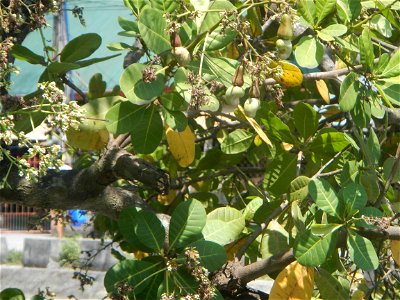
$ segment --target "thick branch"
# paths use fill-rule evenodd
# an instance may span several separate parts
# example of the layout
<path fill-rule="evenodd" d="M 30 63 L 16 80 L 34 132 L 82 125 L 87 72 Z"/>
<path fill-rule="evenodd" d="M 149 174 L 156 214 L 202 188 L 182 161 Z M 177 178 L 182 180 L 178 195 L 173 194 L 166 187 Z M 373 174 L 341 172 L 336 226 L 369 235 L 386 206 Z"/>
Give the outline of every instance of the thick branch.
<path fill-rule="evenodd" d="M 88 168 L 81 170 L 50 171 L 46 176 L 39 178 L 37 183 L 20 178 L 15 167 L 8 178 L 9 187 L 0 189 L 0 202 L 11 202 L 34 207 L 64 209 L 80 208 L 95 211 L 115 217 L 123 207 L 135 205 L 143 205 L 139 196 L 133 191 L 110 185 L 119 179 L 137 180 L 158 191 L 168 191 L 168 178 L 167 174 L 143 160 L 138 158 L 123 150 L 113 148 L 104 152 L 101 158 Z"/>

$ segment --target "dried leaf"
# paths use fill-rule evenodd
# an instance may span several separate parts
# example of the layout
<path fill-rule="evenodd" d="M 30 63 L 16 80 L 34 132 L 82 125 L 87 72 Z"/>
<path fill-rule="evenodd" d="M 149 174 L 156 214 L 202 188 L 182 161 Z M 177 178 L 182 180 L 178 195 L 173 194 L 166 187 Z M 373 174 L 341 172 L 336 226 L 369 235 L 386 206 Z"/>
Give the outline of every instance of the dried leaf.
<path fill-rule="evenodd" d="M 305 267 L 300 264 L 296 261 L 294 261 L 285 268 L 279 274 L 276 278 L 269 297 L 270 300 L 300 299 L 302 300 L 311 299 L 312 294 L 314 287 L 314 269 L 309 267 Z"/>
<path fill-rule="evenodd" d="M 180 132 L 175 131 L 171 128 L 168 127 L 166 130 L 166 136 L 169 147 L 172 155 L 177 162 L 181 167 L 186 167 L 190 165 L 193 161 L 195 156 L 195 136 L 192 132 L 189 126 L 187 126 L 184 131 Z"/>
<path fill-rule="evenodd" d="M 164 205 L 170 205 L 172 203 L 176 196 L 176 190 L 172 190 L 172 188 L 167 195 L 162 195 L 160 193 L 157 197 L 158 202 L 159 202 Z"/>
<path fill-rule="evenodd" d="M 275 79 L 279 82 L 279 83 L 286 87 L 294 87 L 302 85 L 303 77 L 301 70 L 295 65 L 284 61 L 279 61 L 278 64 L 282 67 L 283 71 L 283 75 Z"/>
<path fill-rule="evenodd" d="M 391 245 L 391 248 L 392 256 L 398 266 L 400 266 L 400 240 L 392 240 L 390 241 Z"/>
<path fill-rule="evenodd" d="M 226 46 L 227 51 L 227 57 L 233 59 L 237 59 L 239 56 L 239 52 L 237 47 L 235 43 L 231 43 Z"/>
<path fill-rule="evenodd" d="M 257 122 L 252 118 L 247 116 L 244 111 L 243 107 L 239 105 L 238 108 L 239 110 L 246 119 L 256 132 L 261 139 L 269 146 L 272 147 L 272 144 L 269 138 L 268 137 Z"/>
<path fill-rule="evenodd" d="M 323 100 L 328 104 L 330 103 L 329 90 L 325 81 L 321 79 L 322 80 L 317 80 L 315 81 L 317 89 Z"/>
<path fill-rule="evenodd" d="M 235 258 L 235 256 L 239 251 L 245 243 L 247 241 L 247 237 L 244 237 L 242 238 L 224 246 L 225 250 L 227 254 L 228 260 L 231 261 Z"/>

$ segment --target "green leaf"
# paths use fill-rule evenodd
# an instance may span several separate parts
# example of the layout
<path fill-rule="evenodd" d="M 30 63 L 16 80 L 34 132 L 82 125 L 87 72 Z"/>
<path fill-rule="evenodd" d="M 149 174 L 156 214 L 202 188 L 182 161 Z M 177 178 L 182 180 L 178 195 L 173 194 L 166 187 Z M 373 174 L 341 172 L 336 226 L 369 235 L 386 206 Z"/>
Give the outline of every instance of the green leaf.
<path fill-rule="evenodd" d="M 240 235 L 243 230 L 245 226 L 245 219 L 242 213 L 238 210 L 232 207 L 222 207 L 214 210 L 210 212 L 207 216 L 207 223 L 211 220 L 218 220 L 222 221 L 228 225 L 230 231 L 235 237 L 236 238 Z"/>
<path fill-rule="evenodd" d="M 366 151 L 369 158 L 369 161 L 374 165 L 378 165 L 380 159 L 381 151 L 380 143 L 378 138 L 375 132 L 371 127 L 369 136 L 367 140 L 366 146 Z"/>
<path fill-rule="evenodd" d="M 265 117 L 265 119 L 261 117 L 261 121 L 265 127 L 265 129 L 267 133 L 267 135 L 281 142 L 282 141 L 287 142 L 293 144 L 295 143 L 295 140 L 292 135 L 289 126 L 283 122 L 280 118 L 275 115 L 270 111 L 269 110 Z"/>
<path fill-rule="evenodd" d="M 390 22 L 384 16 L 380 15 L 376 15 L 372 17 L 372 18 L 369 22 L 369 24 L 370 28 L 375 30 L 381 34 L 383 36 L 387 38 L 390 38 L 392 35 L 392 31 L 393 29 Z"/>
<path fill-rule="evenodd" d="M 140 105 L 147 104 L 154 99 L 162 94 L 164 89 L 165 83 L 165 79 L 164 72 L 160 72 L 156 74 L 156 79 L 150 82 L 144 82 L 142 73 L 148 66 L 141 64 L 132 64 L 126 68 L 122 74 L 120 80 L 120 85 L 122 90 L 127 98 L 134 103 Z M 154 65 L 152 65 L 156 72 L 162 67 Z"/>
<path fill-rule="evenodd" d="M 358 101 L 354 107 L 350 112 L 352 118 L 355 124 L 361 128 L 366 128 L 370 124 L 371 116 L 371 106 L 369 102 L 365 101 Z"/>
<path fill-rule="evenodd" d="M 146 261 L 130 260 L 127 259 L 118 263 L 108 270 L 104 278 L 104 285 L 108 293 L 111 293 L 115 295 L 119 295 L 118 288 L 119 284 L 126 284 L 132 288 L 134 294 L 138 294 L 146 288 L 150 282 L 149 276 L 153 274 L 158 268 L 160 264 L 154 264 Z M 149 280 L 144 280 L 147 278 Z"/>
<path fill-rule="evenodd" d="M 400 105 L 400 75 L 395 76 L 397 77 L 385 78 L 385 79 L 382 83 L 376 84 L 376 88 L 378 89 L 379 93 L 385 101 L 388 106 L 390 106 L 392 102 L 395 105 Z"/>
<path fill-rule="evenodd" d="M 125 43 L 119 42 L 115 42 L 107 45 L 107 48 L 112 51 L 129 50 L 131 49 L 131 46 Z"/>
<path fill-rule="evenodd" d="M 342 19 L 344 19 L 348 21 L 349 22 L 354 20 L 360 15 L 361 9 L 361 5 L 360 0 L 337 0 L 336 5 L 337 3 L 337 12 L 339 15 L 343 15 L 346 17 Z"/>
<path fill-rule="evenodd" d="M 138 295 L 136 299 L 147 300 L 151 300 L 158 299 L 157 295 L 158 293 L 158 289 L 162 283 L 164 278 L 164 272 L 163 272 L 156 274 L 148 279 L 149 282 L 146 288 L 143 292 Z"/>
<path fill-rule="evenodd" d="M 179 204 L 175 209 L 171 217 L 169 232 L 169 249 L 178 248 L 182 248 L 186 246 L 190 243 L 195 241 L 201 238 L 201 232 L 206 222 L 206 212 L 203 206 L 199 201 L 192 199 L 186 201 Z"/>
<path fill-rule="evenodd" d="M 108 56 L 99 58 L 95 58 L 84 60 L 76 61 L 75 63 L 79 65 L 80 67 L 81 68 L 89 66 L 100 62 L 108 60 L 121 55 L 122 54 L 116 54 Z"/>
<path fill-rule="evenodd" d="M 318 268 L 317 272 L 314 273 L 315 282 L 319 290 L 322 299 L 349 300 L 349 295 L 336 278 L 332 276 L 329 272 L 321 268 Z"/>
<path fill-rule="evenodd" d="M 360 91 L 358 77 L 356 73 L 350 72 L 345 78 L 342 83 L 340 87 L 340 90 L 339 105 L 342 111 L 346 112 L 351 111 L 354 107 L 357 101 L 359 101 L 359 95 Z"/>
<path fill-rule="evenodd" d="M 316 8 L 313 0 L 299 0 L 298 3 L 298 11 L 303 18 L 312 26 L 313 26 L 315 21 L 316 15 Z"/>
<path fill-rule="evenodd" d="M 235 6 L 230 2 L 226 0 L 214 0 L 208 8 L 207 12 L 204 14 L 204 18 L 200 25 L 199 23 L 198 26 L 198 35 L 200 35 L 204 33 L 209 31 L 220 22 L 221 18 L 222 18 L 221 13 L 227 11 L 231 11 L 236 10 Z"/>
<path fill-rule="evenodd" d="M 123 29 L 126 31 L 135 31 L 138 33 L 139 33 L 138 28 L 138 24 L 136 21 L 132 21 L 126 18 L 119 16 L 118 19 L 118 23 L 122 29 Z"/>
<path fill-rule="evenodd" d="M 71 70 L 78 69 L 80 68 L 80 65 L 76 63 L 62 62 L 54 62 L 50 63 L 46 69 L 47 69 L 49 73 L 57 74 L 61 75 L 66 73 Z"/>
<path fill-rule="evenodd" d="M 257 197 L 253 199 L 252 199 L 246 206 L 243 212 L 243 214 L 245 218 L 246 221 L 251 221 L 254 217 L 254 215 L 259 208 L 264 204 L 264 200 L 262 198 L 258 197 Z"/>
<path fill-rule="evenodd" d="M 349 216 L 351 216 L 358 210 L 362 208 L 367 204 L 368 198 L 367 194 L 363 186 L 357 183 L 349 183 L 342 188 L 340 192 L 346 206 L 346 209 L 349 214 Z"/>
<path fill-rule="evenodd" d="M 111 107 L 111 108 L 107 113 L 105 117 L 108 122 L 106 126 L 109 132 L 116 135 L 126 133 L 132 131 L 133 127 L 136 125 L 138 118 L 146 108 L 145 106 L 139 106 L 132 103 L 128 101 L 124 101 Z"/>
<path fill-rule="evenodd" d="M 341 207 L 341 203 L 336 193 L 330 184 L 326 180 L 322 179 L 313 179 L 309 184 L 308 189 L 309 187 L 309 192 L 311 196 L 315 202 L 317 206 L 328 214 L 336 217 L 340 219 L 342 210 Z"/>
<path fill-rule="evenodd" d="M 364 28 L 360 37 L 359 37 L 360 59 L 362 65 L 368 70 L 373 70 L 374 64 L 374 53 L 372 41 L 371 39 L 372 37 L 369 29 L 367 28 L 368 27 Z"/>
<path fill-rule="evenodd" d="M 217 50 L 222 49 L 235 39 L 236 35 L 236 32 L 227 28 L 222 33 L 222 27 L 219 27 L 208 35 L 206 41 L 205 39 L 206 45 L 206 51 L 213 51 Z"/>
<path fill-rule="evenodd" d="M 305 200 L 308 194 L 308 185 L 311 179 L 305 176 L 299 176 L 294 179 L 290 184 L 289 197 L 290 202 L 295 201 L 300 201 Z"/>
<path fill-rule="evenodd" d="M 156 9 L 160 10 L 164 12 L 172 13 L 173 12 L 178 8 L 179 4 L 179 3 L 174 0 L 150 0 L 152 7 Z"/>
<path fill-rule="evenodd" d="M 311 232 L 311 230 L 307 230 L 307 231 L 300 235 L 297 240 L 294 246 L 294 255 L 297 261 L 301 264 L 305 266 L 318 266 L 324 263 L 331 254 L 336 247 L 337 236 L 337 232 L 335 231 L 326 235 L 322 237 L 315 236 Z"/>
<path fill-rule="evenodd" d="M 3 290 L 2 290 L 0 294 L 0 300 L 25 300 L 25 298 L 24 294 L 20 289 L 14 288 L 7 288 Z"/>
<path fill-rule="evenodd" d="M 269 191 L 276 195 L 280 195 L 288 191 L 290 183 L 296 176 L 297 155 L 289 152 L 284 152 L 284 153 L 276 157 L 269 165 L 265 174 L 264 183 Z"/>
<path fill-rule="evenodd" d="M 391 157 L 388 157 L 385 161 L 383 165 L 383 176 L 385 180 L 389 180 L 388 179 L 392 171 L 394 165 L 396 161 L 395 158 Z M 394 174 L 394 176 L 392 180 L 392 182 L 395 182 L 400 181 L 400 168 L 397 168 L 397 170 Z"/>
<path fill-rule="evenodd" d="M 160 100 L 161 104 L 167 109 L 171 111 L 181 111 L 184 105 L 184 100 L 177 92 L 174 92 L 170 93 L 163 93 Z"/>
<path fill-rule="evenodd" d="M 393 54 L 390 59 L 388 64 L 386 66 L 382 73 L 379 77 L 387 78 L 399 76 L 400 74 L 400 49 L 397 49 Z"/>
<path fill-rule="evenodd" d="M 199 253 L 201 265 L 206 268 L 209 272 L 213 272 L 219 269 L 227 260 L 227 256 L 224 247 L 214 242 L 204 240 L 196 241 L 188 246 L 189 248 L 193 247 L 196 248 Z"/>
<path fill-rule="evenodd" d="M 342 150 L 350 144 L 342 132 L 326 132 L 318 135 L 316 137 L 310 144 L 309 150 L 317 154 L 334 154 Z"/>
<path fill-rule="evenodd" d="M 145 154 L 152 153 L 159 145 L 161 141 L 163 134 L 164 130 L 163 126 L 163 122 L 159 112 L 155 105 L 151 104 L 143 110 L 137 110 L 135 114 L 135 118 L 137 118 L 133 124 L 132 129 L 131 127 L 132 144 L 136 152 Z"/>
<path fill-rule="evenodd" d="M 315 7 L 316 5 L 316 9 L 317 21 L 316 25 L 319 25 L 323 19 L 335 10 L 336 4 L 336 0 L 316 0 Z"/>
<path fill-rule="evenodd" d="M 155 214 L 147 211 L 139 211 L 136 216 L 136 220 L 135 233 L 138 238 L 142 244 L 155 251 L 161 252 L 165 238 L 165 229 L 160 221 Z"/>
<path fill-rule="evenodd" d="M 363 186 L 367 194 L 368 198 L 368 199 L 371 203 L 375 203 L 380 193 L 379 179 L 375 172 L 375 168 L 373 170 L 361 172 L 360 179 Z"/>
<path fill-rule="evenodd" d="M 381 75 L 383 71 L 386 67 L 388 64 L 390 59 L 390 55 L 387 53 L 382 53 L 379 58 L 378 62 L 374 69 L 374 73 L 380 75 Z M 380 77 L 379 75 L 378 77 Z"/>
<path fill-rule="evenodd" d="M 294 122 L 297 130 L 304 139 L 308 138 L 316 132 L 318 128 L 318 117 L 316 112 L 309 104 L 301 102 L 295 106 L 293 114 L 294 118 Z"/>
<path fill-rule="evenodd" d="M 105 81 L 103 81 L 102 74 L 100 73 L 95 73 L 91 78 L 89 82 L 89 86 L 88 97 L 90 97 L 92 99 L 99 98 L 103 96 L 106 90 L 106 87 L 107 85 Z"/>
<path fill-rule="evenodd" d="M 337 224 L 331 223 L 333 224 L 312 224 L 311 227 L 311 233 L 314 235 L 326 235 L 331 233 L 337 230 L 344 225 L 342 224 Z"/>
<path fill-rule="evenodd" d="M 240 153 L 245 151 L 249 148 L 252 143 L 253 139 L 253 134 L 243 129 L 237 129 L 232 132 L 228 134 L 222 142 L 221 145 L 221 151 L 227 154 L 235 154 Z"/>
<path fill-rule="evenodd" d="M 21 45 L 17 44 L 15 44 L 12 48 L 11 53 L 14 57 L 15 58 L 21 60 L 26 61 L 32 64 L 43 64 L 46 62 L 45 61 L 44 57 L 37 54 L 33 52 L 29 49 Z"/>
<path fill-rule="evenodd" d="M 367 239 L 352 231 L 351 230 L 348 234 L 347 244 L 349 252 L 350 257 L 358 267 L 365 271 L 368 271 L 377 269 L 379 265 L 379 261 L 377 255 L 373 246 L 371 242 Z"/>
<path fill-rule="evenodd" d="M 91 55 L 100 47 L 102 39 L 99 34 L 93 33 L 88 33 L 79 36 L 73 39 L 69 42 L 67 44 L 63 49 L 60 54 L 60 62 L 75 62 L 82 59 L 89 57 Z"/>
<path fill-rule="evenodd" d="M 165 123 L 175 131 L 181 132 L 184 131 L 188 124 L 188 121 L 184 113 L 180 111 L 170 111 L 164 108 L 161 108 L 161 110 Z"/>
<path fill-rule="evenodd" d="M 268 225 L 264 232 L 261 242 L 260 247 L 260 252 L 263 259 L 267 259 L 272 256 L 281 254 L 289 250 L 289 235 L 287 231 L 276 221 L 272 220 Z"/>
<path fill-rule="evenodd" d="M 297 63 L 302 67 L 307 68 L 315 68 L 318 66 L 322 59 L 324 52 L 323 46 L 318 40 L 311 36 L 305 36 L 300 39 L 294 52 Z"/>
<path fill-rule="evenodd" d="M 138 212 L 137 208 L 133 207 L 129 207 L 122 210 L 119 217 L 118 222 L 118 226 L 121 233 L 124 238 L 130 245 L 136 249 L 141 250 L 147 252 L 152 252 L 152 249 L 143 244 L 138 237 L 135 232 L 135 228 L 138 222 Z"/>
<path fill-rule="evenodd" d="M 346 26 L 342 24 L 333 24 L 324 28 L 317 32 L 319 37 L 324 40 L 327 41 L 334 41 L 334 38 L 332 37 L 336 37 L 344 35 L 347 31 L 347 26 Z"/>
<path fill-rule="evenodd" d="M 231 228 L 228 223 L 221 220 L 215 219 L 207 220 L 206 224 L 202 231 L 205 240 L 214 242 L 220 245 L 225 245 L 230 243 L 234 241 L 238 236 L 237 231 Z"/>
<path fill-rule="evenodd" d="M 162 12 L 156 9 L 147 7 L 141 12 L 139 21 L 138 26 L 141 36 L 147 47 L 153 51 L 157 54 L 159 54 L 170 49 L 171 49 L 170 41 L 170 37 L 166 32 L 166 20 Z"/>

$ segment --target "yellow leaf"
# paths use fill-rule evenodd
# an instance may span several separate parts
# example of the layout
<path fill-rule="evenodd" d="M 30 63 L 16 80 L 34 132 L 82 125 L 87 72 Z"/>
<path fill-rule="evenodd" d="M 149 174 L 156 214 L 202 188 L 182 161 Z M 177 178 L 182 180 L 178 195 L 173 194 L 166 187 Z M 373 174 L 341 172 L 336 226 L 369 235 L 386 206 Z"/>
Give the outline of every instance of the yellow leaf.
<path fill-rule="evenodd" d="M 282 143 L 282 148 L 286 151 L 290 151 L 294 146 L 294 145 L 289 143 L 283 142 Z"/>
<path fill-rule="evenodd" d="M 100 150 L 104 148 L 107 143 L 109 139 L 109 132 L 105 129 L 101 129 L 96 131 L 92 130 L 90 131 L 78 129 L 78 130 L 71 128 L 66 133 L 69 145 L 84 150 Z"/>
<path fill-rule="evenodd" d="M 144 252 L 139 250 L 136 250 L 132 252 L 132 253 L 137 260 L 140 260 L 144 258 L 149 256 L 149 253 Z"/>
<path fill-rule="evenodd" d="M 364 300 L 365 298 L 364 299 L 365 294 L 364 292 L 360 290 L 356 290 L 353 294 L 351 298 L 351 300 Z"/>
<path fill-rule="evenodd" d="M 325 81 L 321 79 L 322 80 L 316 80 L 316 86 L 319 93 L 324 101 L 328 104 L 330 103 L 329 90 Z"/>
<path fill-rule="evenodd" d="M 243 107 L 240 104 L 238 107 L 239 110 L 246 119 L 256 132 L 261 139 L 269 146 L 271 147 L 273 146 L 269 138 L 268 137 L 257 122 L 252 118 L 247 116 L 244 111 Z"/>
<path fill-rule="evenodd" d="M 172 190 L 172 188 L 167 195 L 162 195 L 160 193 L 157 197 L 158 202 L 159 202 L 164 205 L 170 205 L 172 203 L 176 196 L 176 190 Z"/>
<path fill-rule="evenodd" d="M 391 248 L 392 256 L 398 266 L 400 266 L 400 240 L 392 240 L 390 241 L 391 245 Z"/>
<path fill-rule="evenodd" d="M 229 244 L 224 246 L 225 250 L 226 251 L 228 260 L 231 261 L 235 258 L 235 256 L 239 251 L 245 243 L 247 241 L 247 237 L 244 237 L 240 239 Z"/>
<path fill-rule="evenodd" d="M 311 299 L 312 294 L 314 287 L 314 269 L 309 267 L 305 267 L 301 265 L 296 261 L 295 261 L 290 264 L 283 270 L 279 274 L 276 278 L 273 285 L 269 298 L 271 300 L 292 300 L 297 299 L 302 300 Z"/>
<path fill-rule="evenodd" d="M 235 43 L 229 43 L 226 48 L 227 50 L 227 57 L 233 59 L 237 59 L 239 56 L 239 52 L 237 47 Z"/>
<path fill-rule="evenodd" d="M 283 71 L 283 75 L 279 77 L 276 78 L 276 81 L 286 87 L 294 87 L 302 85 L 303 77 L 301 70 L 295 65 L 284 61 L 279 61 L 278 64 L 282 67 Z"/>
<path fill-rule="evenodd" d="M 181 167 L 186 167 L 190 165 L 193 161 L 195 156 L 195 136 L 192 132 L 189 126 L 187 126 L 184 131 L 180 132 L 176 132 L 172 129 L 168 127 L 166 130 L 166 136 L 169 147 L 172 155 L 177 162 Z"/>

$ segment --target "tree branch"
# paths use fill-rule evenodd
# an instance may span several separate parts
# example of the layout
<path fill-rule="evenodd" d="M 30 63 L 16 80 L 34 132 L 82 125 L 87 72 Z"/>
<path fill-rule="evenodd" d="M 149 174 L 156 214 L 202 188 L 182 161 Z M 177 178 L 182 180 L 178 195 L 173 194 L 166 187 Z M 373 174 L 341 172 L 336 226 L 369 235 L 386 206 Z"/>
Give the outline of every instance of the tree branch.
<path fill-rule="evenodd" d="M 34 207 L 64 209 L 80 208 L 99 212 L 114 217 L 123 207 L 135 205 L 143 207 L 144 203 L 136 193 L 128 188 L 115 187 L 111 185 L 118 179 L 135 180 L 139 181 L 153 189 L 163 193 L 168 192 L 169 184 L 168 175 L 163 171 L 119 148 L 112 148 L 105 151 L 99 160 L 89 167 L 82 170 L 68 170 L 58 171 L 50 170 L 47 175 L 39 178 L 38 182 L 29 181 L 19 176 L 15 167 L 10 174 L 8 180 L 9 187 L 0 189 L 0 202 L 12 202 Z"/>

